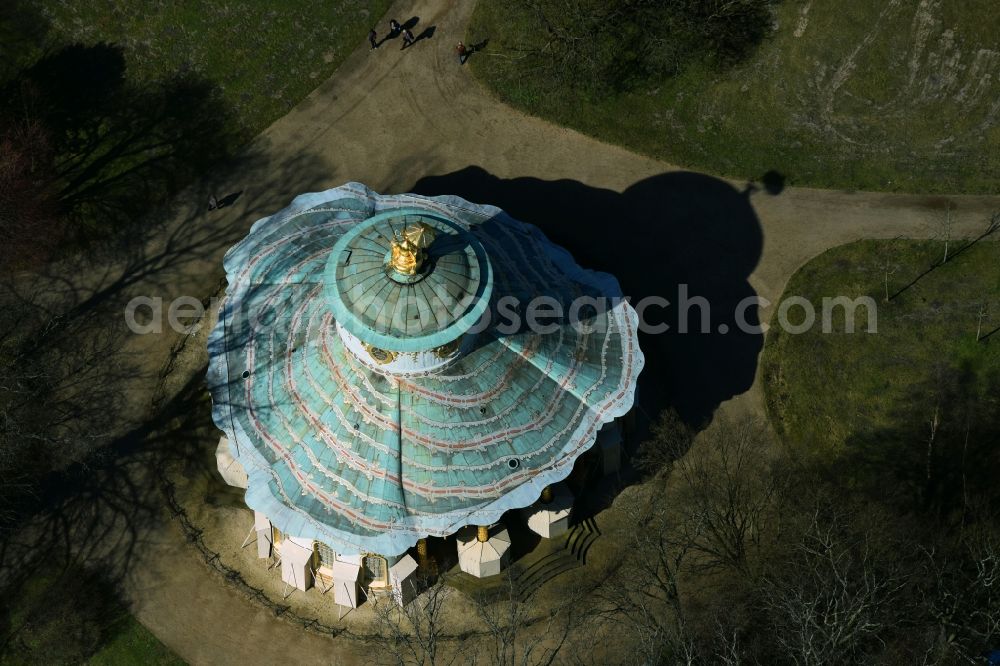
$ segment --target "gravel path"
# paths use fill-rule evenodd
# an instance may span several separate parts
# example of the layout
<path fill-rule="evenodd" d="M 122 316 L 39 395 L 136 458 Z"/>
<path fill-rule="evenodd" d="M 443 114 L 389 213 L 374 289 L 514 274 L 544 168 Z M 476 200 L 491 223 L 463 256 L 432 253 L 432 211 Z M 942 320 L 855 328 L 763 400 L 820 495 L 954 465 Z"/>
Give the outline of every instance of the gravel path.
<path fill-rule="evenodd" d="M 372 52 L 362 43 L 332 78 L 260 136 L 242 160 L 215 180 L 194 186 L 185 200 L 201 203 L 209 194 L 242 193 L 233 206 L 214 213 L 180 205 L 174 221 L 128 266 L 129 283 L 115 298 L 141 294 L 200 297 L 212 292 L 222 276 L 221 255 L 260 217 L 283 207 L 294 195 L 356 180 L 383 192 L 450 192 L 507 208 L 581 254 L 581 263 L 617 271 L 627 291 L 640 288 L 640 278 L 682 265 L 694 278 L 731 296 L 753 292 L 774 302 L 797 267 L 830 247 L 864 237 L 926 237 L 941 206 L 941 198 L 789 188 L 776 195 L 745 192 L 746 185 L 690 173 L 520 113 L 496 101 L 456 61 L 452 48 L 463 35 L 474 4 L 469 0 L 403 0 L 389 12 L 402 22 L 419 16 L 414 35 L 433 27 L 433 36 L 401 52 L 397 39 Z M 128 589 L 137 617 L 181 657 L 195 664 L 308 663 L 362 663 L 365 650 L 303 631 L 271 615 L 222 585 L 171 527 L 143 546 Z M 706 357 L 705 364 L 691 366 L 687 381 L 705 383 L 702 407 L 758 412 L 762 409 L 755 365 L 760 337 L 728 345 L 722 336 L 684 353 Z M 1000 197 L 955 196 L 955 236 L 978 232 L 991 210 L 1000 210 Z M 176 338 L 152 335 L 134 339 L 132 350 L 157 365 Z M 149 403 L 148 381 L 130 394 L 136 405 Z M 102 281 L 112 284 L 127 273 L 113 268 Z M 740 369 L 732 373 L 722 367 L 735 355 Z M 731 375 L 721 382 L 710 379 L 720 372 Z M 488 50 L 473 57 L 492 57 Z"/>

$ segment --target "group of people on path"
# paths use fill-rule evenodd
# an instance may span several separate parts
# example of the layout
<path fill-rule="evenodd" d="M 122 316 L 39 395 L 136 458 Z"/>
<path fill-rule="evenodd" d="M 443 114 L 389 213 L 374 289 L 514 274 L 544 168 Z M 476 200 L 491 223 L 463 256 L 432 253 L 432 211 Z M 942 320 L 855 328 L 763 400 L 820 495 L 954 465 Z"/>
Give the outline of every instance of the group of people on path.
<path fill-rule="evenodd" d="M 415 43 L 416 39 L 411 30 L 403 26 L 395 19 L 391 19 L 389 23 L 389 33 L 382 41 L 402 35 L 402 50 Z M 371 28 L 368 38 L 372 50 L 378 49 L 381 43 L 378 40 L 378 36 L 375 27 Z"/>
<path fill-rule="evenodd" d="M 372 27 L 369 33 L 368 38 L 372 52 L 379 48 L 382 42 L 396 37 L 402 34 L 402 45 L 401 50 L 405 49 L 415 43 L 416 39 L 411 31 L 402 25 L 395 19 L 390 19 L 389 24 L 389 32 L 380 42 L 378 39 L 378 34 L 375 27 Z M 466 46 L 463 42 L 459 41 L 455 48 L 456 55 L 460 64 L 464 64 L 467 60 L 477 49 L 475 46 Z"/>

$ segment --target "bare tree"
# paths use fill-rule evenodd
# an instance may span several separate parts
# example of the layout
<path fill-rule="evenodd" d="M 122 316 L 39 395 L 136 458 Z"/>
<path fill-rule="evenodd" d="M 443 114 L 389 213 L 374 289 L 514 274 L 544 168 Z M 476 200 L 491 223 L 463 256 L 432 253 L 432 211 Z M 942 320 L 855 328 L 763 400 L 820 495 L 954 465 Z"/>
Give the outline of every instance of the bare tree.
<path fill-rule="evenodd" d="M 898 601 L 907 580 L 894 558 L 885 557 L 872 530 L 861 530 L 859 534 L 849 524 L 850 518 L 835 511 L 816 510 L 811 517 L 801 538 L 793 545 L 791 558 L 775 564 L 775 571 L 762 579 L 759 598 L 771 621 L 773 640 L 782 658 L 801 666 L 855 663 L 874 645 L 880 645 L 881 636 L 903 616 Z"/>
<path fill-rule="evenodd" d="M 621 660 L 626 663 L 646 664 L 665 663 L 692 663 L 695 659 L 695 645 L 690 633 L 681 593 L 681 579 L 691 553 L 691 547 L 686 535 L 677 530 L 665 487 L 659 484 L 647 484 L 645 490 L 619 498 L 621 513 L 632 518 L 622 529 L 623 554 L 612 573 L 595 594 L 604 619 L 614 626 L 614 633 L 620 642 Z"/>
<path fill-rule="evenodd" d="M 977 314 L 977 328 L 976 341 L 978 342 L 982 337 L 983 321 L 989 317 L 988 303 L 985 302 L 981 304 Z"/>
<path fill-rule="evenodd" d="M 995 535 L 976 533 L 971 536 L 959 556 L 946 555 L 930 550 L 926 552 L 930 570 L 928 578 L 935 586 L 930 595 L 930 613 L 938 627 L 937 652 L 943 662 L 948 654 L 956 656 L 966 663 L 975 663 L 982 653 L 1000 640 L 1000 543 Z"/>
<path fill-rule="evenodd" d="M 444 612 L 448 606 L 454 607 L 456 591 L 447 585 L 443 577 L 428 585 L 426 591 L 401 608 L 390 597 L 374 604 L 376 639 L 373 643 L 380 662 L 397 666 L 424 666 L 460 663 L 486 663 L 492 666 L 539 666 L 553 663 L 567 645 L 568 636 L 583 625 L 588 613 L 581 601 L 584 590 L 572 590 L 558 597 L 552 606 L 541 612 L 538 605 L 530 603 L 512 571 L 508 569 L 502 575 L 502 581 L 496 589 L 473 598 L 474 613 L 481 625 L 481 630 L 457 637 Z"/>
<path fill-rule="evenodd" d="M 32 120 L 9 122 L 0 128 L 0 240 L 0 273 L 36 265 L 45 262 L 63 236 L 64 225 L 58 215 L 58 208 L 55 198 L 53 156 L 50 137 L 39 122 Z"/>
<path fill-rule="evenodd" d="M 778 521 L 772 520 L 775 503 L 784 485 L 784 476 L 771 464 L 768 432 L 765 425 L 752 417 L 734 423 L 721 416 L 702 436 L 689 452 L 674 464 L 670 482 L 676 487 L 673 501 L 686 507 L 677 527 L 690 550 L 698 554 L 697 565 L 702 568 L 729 567 L 748 573 L 748 550 L 759 546 L 769 529 L 777 529 Z"/>
<path fill-rule="evenodd" d="M 889 278 L 897 272 L 900 268 L 896 262 L 896 243 L 899 239 L 899 236 L 889 241 L 878 244 L 878 266 L 883 277 L 884 297 L 884 303 L 890 302 L 889 283 Z"/>
<path fill-rule="evenodd" d="M 716 635 L 716 639 L 717 647 L 714 656 L 718 663 L 728 666 L 739 666 L 744 663 L 744 656 L 739 633 L 737 629 L 730 627 L 725 627 L 720 624 L 717 628 Z"/>
<path fill-rule="evenodd" d="M 752 576 L 751 558 L 765 537 L 776 536 L 778 523 L 774 518 L 776 503 L 784 487 L 784 478 L 772 466 L 767 427 L 751 417 L 735 422 L 722 417 L 695 439 L 691 430 L 668 414 L 654 429 L 653 438 L 640 449 L 640 465 L 658 472 L 656 479 L 645 486 L 642 494 L 619 498 L 620 512 L 633 518 L 621 537 L 628 541 L 615 572 L 600 589 L 601 607 L 628 646 L 628 654 L 637 663 L 694 663 L 705 657 L 705 650 L 718 652 L 711 658 L 737 664 L 742 652 L 734 633 L 720 628 L 726 639 L 707 649 L 700 641 L 707 638 L 701 629 L 695 630 L 683 603 L 682 582 L 707 573 L 737 573 L 743 580 Z"/>
<path fill-rule="evenodd" d="M 539 609 L 526 598 L 527 590 L 522 589 L 512 570 L 508 569 L 504 573 L 503 583 L 495 593 L 477 598 L 477 614 L 485 629 L 484 645 L 473 657 L 473 661 L 483 660 L 492 666 L 538 666 L 552 664 L 566 646 L 570 633 L 584 622 L 587 614 L 577 609 L 583 594 L 581 589 L 569 590 L 550 607 L 540 621 L 532 617 Z"/>
<path fill-rule="evenodd" d="M 685 423 L 673 409 L 665 411 L 651 427 L 651 436 L 641 443 L 636 459 L 637 466 L 648 474 L 668 476 L 674 463 L 686 454 L 694 442 L 695 431 Z"/>
<path fill-rule="evenodd" d="M 140 376 L 123 353 L 124 327 L 118 326 L 114 312 L 95 311 L 82 314 L 72 314 L 72 300 L 50 294 L 28 284 L 25 296 L 12 287 L 0 295 L 0 424 L 0 522 L 10 517 L 17 504 L 23 505 L 37 480 L 49 473 L 83 461 L 131 424 L 124 421 L 121 412 L 121 387 L 124 380 Z"/>
<path fill-rule="evenodd" d="M 950 243 L 953 239 L 954 227 L 955 222 L 953 212 L 957 206 L 951 201 L 946 201 L 943 211 L 934 217 L 934 237 L 944 243 L 944 252 L 941 264 L 948 263 Z"/>
<path fill-rule="evenodd" d="M 374 644 L 381 662 L 402 666 L 430 666 L 436 664 L 448 664 L 458 662 L 460 654 L 454 651 L 441 650 L 445 634 L 444 609 L 454 590 L 446 585 L 442 577 L 430 584 L 425 581 L 411 582 L 419 588 L 426 587 L 425 591 L 407 604 L 399 607 L 391 596 L 374 602 L 375 630 L 379 638 Z"/>

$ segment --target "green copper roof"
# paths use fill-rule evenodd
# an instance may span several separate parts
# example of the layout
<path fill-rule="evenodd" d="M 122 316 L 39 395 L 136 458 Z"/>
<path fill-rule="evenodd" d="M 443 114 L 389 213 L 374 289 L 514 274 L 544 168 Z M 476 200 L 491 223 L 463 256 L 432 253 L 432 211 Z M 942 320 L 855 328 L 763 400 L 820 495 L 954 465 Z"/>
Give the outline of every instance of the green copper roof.
<path fill-rule="evenodd" d="M 395 351 L 414 351 L 429 350 L 457 339 L 477 321 L 488 306 L 493 284 L 489 261 L 481 243 L 470 233 L 454 222 L 425 210 L 401 209 L 375 215 L 344 234 L 333 248 L 325 269 L 325 293 L 336 320 L 362 341 L 383 349 Z M 433 229 L 436 237 L 426 250 L 427 258 L 421 271 L 412 276 L 396 275 L 389 264 L 392 241 L 399 237 L 407 226 L 419 222 Z"/>
<path fill-rule="evenodd" d="M 248 474 L 246 505 L 265 514 L 286 535 L 322 540 L 340 553 L 376 552 L 397 555 L 426 535 L 445 536 L 468 524 L 491 524 L 509 510 L 531 505 L 545 486 L 567 477 L 578 457 L 593 445 L 601 427 L 630 410 L 643 358 L 637 339 L 638 318 L 612 276 L 580 268 L 567 251 L 554 245 L 536 228 L 513 219 L 495 207 L 476 205 L 454 197 L 381 196 L 354 182 L 328 191 L 297 197 L 289 207 L 254 224 L 249 234 L 226 254 L 227 295 L 209 340 L 208 386 L 213 398 L 213 420 L 229 437 L 231 451 Z M 342 298 L 336 315 L 330 287 L 361 273 L 338 275 L 344 247 L 364 247 L 374 233 L 415 214 L 442 228 L 445 240 L 434 252 L 439 262 L 427 276 L 453 274 L 489 304 L 482 329 L 455 360 L 429 374 L 392 375 L 356 356 L 338 325 L 343 314 L 358 317 L 353 325 L 405 343 L 466 326 L 463 317 L 414 330 L 380 326 L 377 313 L 366 322 L 362 297 Z M 585 327 L 560 318 L 547 333 L 506 325 L 503 302 L 527 302 L 538 295 L 565 306 L 587 299 L 607 304 L 584 311 Z M 374 267 L 384 245 L 375 241 L 367 256 L 375 285 L 387 286 Z"/>

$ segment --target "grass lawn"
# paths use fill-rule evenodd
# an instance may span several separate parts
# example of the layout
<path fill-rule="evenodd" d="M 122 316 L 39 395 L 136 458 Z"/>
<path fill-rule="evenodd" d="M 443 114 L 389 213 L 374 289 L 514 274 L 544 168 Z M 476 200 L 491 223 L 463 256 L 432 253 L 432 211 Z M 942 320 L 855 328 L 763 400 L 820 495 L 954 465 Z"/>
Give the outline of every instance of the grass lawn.
<path fill-rule="evenodd" d="M 890 265 L 889 293 L 897 292 L 943 257 L 943 243 L 931 241 L 871 241 L 862 241 L 832 249 L 806 264 L 790 280 L 783 298 L 798 294 L 812 301 L 818 313 L 825 296 L 870 296 L 878 303 L 877 334 L 864 333 L 865 318 L 860 310 L 855 334 L 845 334 L 843 310 L 835 310 L 833 334 L 823 334 L 818 325 L 805 334 L 791 335 L 773 327 L 768 334 L 761 361 L 768 408 L 775 426 L 789 443 L 807 452 L 838 455 L 863 440 L 891 439 L 901 428 L 925 447 L 936 405 L 941 404 L 940 420 L 964 427 L 968 403 L 983 409 L 1000 407 L 1000 330 L 984 342 L 976 342 L 980 309 L 985 305 L 990 315 L 983 320 L 982 335 L 1000 327 L 1000 242 L 983 241 L 954 256 L 956 244 L 952 243 L 952 260 L 928 273 L 889 302 L 884 303 L 884 265 Z M 965 402 L 945 395 L 966 395 Z"/>
<path fill-rule="evenodd" d="M 467 37 L 470 44 L 489 37 L 489 47 L 469 61 L 476 75 L 504 100 L 520 108 L 597 137 L 681 165 L 739 178 L 757 178 L 770 169 L 784 173 L 791 184 L 834 188 L 931 192 L 996 193 L 1000 182 L 1000 16 L 994 0 L 865 0 L 847 3 L 789 0 L 775 4 L 774 31 L 748 61 L 725 73 L 695 64 L 673 79 L 613 98 L 589 100 L 566 90 L 544 89 L 517 56 L 516 47 L 541 32 L 531 16 L 505 3 L 479 2 Z"/>
<path fill-rule="evenodd" d="M 0 664 L 68 664 L 86 663 L 103 666 L 140 664 L 154 666 L 177 666 L 185 664 L 133 617 L 117 598 L 114 584 L 85 569 L 70 567 L 60 573 L 55 566 L 52 571 L 40 570 L 12 590 L 5 591 L 8 603 L 0 612 Z"/>
<path fill-rule="evenodd" d="M 130 666 L 134 664 L 141 664 L 151 666 L 180 666 L 185 663 L 168 649 L 147 629 L 130 615 L 126 615 L 121 618 L 116 634 L 87 662 L 92 666 Z"/>
<path fill-rule="evenodd" d="M 128 77 L 139 81 L 161 78 L 181 71 L 192 71 L 218 84 L 246 136 L 253 136 L 287 112 L 333 72 L 352 50 L 363 42 L 369 28 L 381 20 L 390 0 L 249 0 L 211 3 L 200 0 L 90 0 L 83 2 L 40 0 L 36 5 L 51 24 L 51 37 L 58 41 L 77 41 L 89 44 L 105 41 L 125 46 Z"/>

